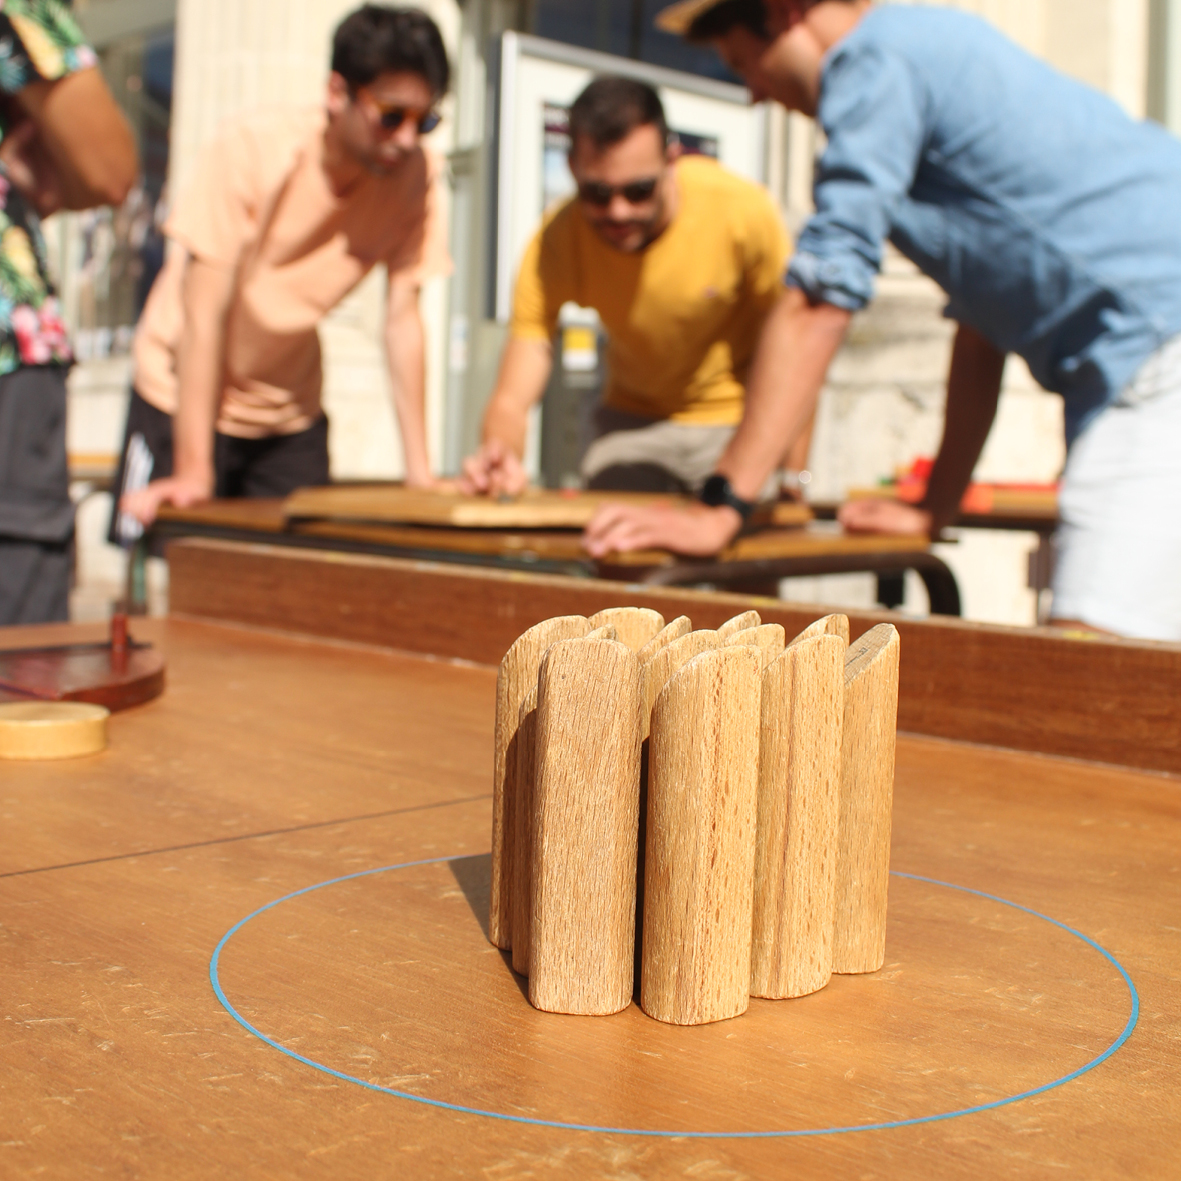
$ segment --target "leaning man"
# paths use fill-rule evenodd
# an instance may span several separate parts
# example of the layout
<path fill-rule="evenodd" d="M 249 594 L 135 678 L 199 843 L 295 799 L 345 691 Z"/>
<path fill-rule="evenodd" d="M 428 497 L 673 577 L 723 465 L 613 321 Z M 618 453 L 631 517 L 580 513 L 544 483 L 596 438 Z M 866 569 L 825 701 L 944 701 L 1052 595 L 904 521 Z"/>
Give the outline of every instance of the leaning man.
<path fill-rule="evenodd" d="M 1181 641 L 1181 145 L 1159 126 L 1130 119 L 1112 100 L 1035 59 L 978 17 L 938 7 L 871 4 L 862 0 L 688 0 L 664 12 L 663 23 L 713 45 L 756 93 L 815 117 L 827 137 L 814 180 L 816 212 L 804 228 L 788 273 L 788 290 L 768 320 L 761 340 L 744 421 L 717 467 L 731 500 L 699 506 L 693 513 L 641 513 L 615 506 L 587 528 L 591 553 L 662 544 L 689 553 L 712 552 L 729 540 L 778 457 L 804 427 L 852 314 L 869 302 L 887 238 L 946 291 L 957 329 L 948 378 L 944 434 L 922 505 L 855 501 L 840 517 L 848 529 L 936 533 L 952 521 L 996 414 L 1006 354 L 1018 353 L 1044 388 L 1063 396 L 1068 454 L 1062 484 L 1053 619 L 1138 638 Z"/>
<path fill-rule="evenodd" d="M 709 475 L 743 414 L 744 384 L 763 320 L 780 296 L 788 243 L 779 215 L 766 191 L 702 156 L 682 156 L 670 135 L 659 96 L 648 84 L 605 75 L 591 82 L 570 108 L 570 164 L 578 194 L 550 214 L 526 250 L 517 279 L 509 340 L 484 421 L 482 447 L 463 466 L 467 491 L 512 495 L 528 482 L 522 463 L 529 411 L 543 396 L 553 364 L 552 343 L 563 303 L 596 309 L 608 335 L 608 384 L 595 416 L 595 440 L 582 460 L 582 477 L 592 489 L 694 493 Z"/>
<path fill-rule="evenodd" d="M 418 291 L 425 279 L 449 266 L 436 208 L 436 172 L 419 140 L 439 122 L 436 107 L 448 87 L 449 67 L 439 29 L 419 10 L 365 5 L 337 27 L 324 107 L 263 112 L 234 122 L 207 150 L 165 228 L 173 249 L 151 292 L 136 334 L 134 384 L 119 480 L 122 511 L 113 526 L 113 541 L 130 542 L 166 502 L 183 507 L 217 497 L 279 497 L 298 487 L 329 482 L 328 424 L 321 406 L 322 368 L 317 325 L 377 264 L 388 273 L 385 342 L 393 400 L 401 429 L 408 484 L 430 483 L 424 424 L 424 350 Z"/>

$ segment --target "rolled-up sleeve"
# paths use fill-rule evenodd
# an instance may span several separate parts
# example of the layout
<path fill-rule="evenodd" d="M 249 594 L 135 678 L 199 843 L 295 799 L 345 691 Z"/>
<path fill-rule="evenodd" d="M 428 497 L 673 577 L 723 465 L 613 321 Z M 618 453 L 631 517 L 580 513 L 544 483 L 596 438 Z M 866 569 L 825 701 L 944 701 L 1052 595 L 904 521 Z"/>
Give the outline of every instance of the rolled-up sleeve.
<path fill-rule="evenodd" d="M 855 312 L 871 300 L 875 277 L 880 268 L 883 242 L 889 234 L 895 209 L 911 188 L 923 148 L 927 125 L 925 89 L 907 61 L 873 44 L 838 49 L 825 68 L 817 117 L 829 141 L 817 163 L 814 191 L 816 211 L 803 230 L 787 272 L 787 282 L 802 289 L 812 302 L 823 302 Z"/>

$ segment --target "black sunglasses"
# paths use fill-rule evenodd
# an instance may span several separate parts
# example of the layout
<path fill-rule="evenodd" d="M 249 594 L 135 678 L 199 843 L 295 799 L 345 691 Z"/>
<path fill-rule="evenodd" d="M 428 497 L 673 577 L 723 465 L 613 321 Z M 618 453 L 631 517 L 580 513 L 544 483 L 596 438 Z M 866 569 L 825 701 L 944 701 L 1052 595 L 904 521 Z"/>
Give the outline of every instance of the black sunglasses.
<path fill-rule="evenodd" d="M 393 131 L 400 127 L 410 113 L 402 108 L 381 109 L 379 120 L 382 128 L 388 131 Z M 418 134 L 428 134 L 438 126 L 442 117 L 438 112 L 430 111 L 419 117 L 417 124 Z"/>
<path fill-rule="evenodd" d="M 578 187 L 579 198 L 587 204 L 598 207 L 607 207 L 616 195 L 621 195 L 629 204 L 636 205 L 644 203 L 652 198 L 659 182 L 659 178 L 650 178 L 616 186 L 594 182 L 580 183 Z"/>

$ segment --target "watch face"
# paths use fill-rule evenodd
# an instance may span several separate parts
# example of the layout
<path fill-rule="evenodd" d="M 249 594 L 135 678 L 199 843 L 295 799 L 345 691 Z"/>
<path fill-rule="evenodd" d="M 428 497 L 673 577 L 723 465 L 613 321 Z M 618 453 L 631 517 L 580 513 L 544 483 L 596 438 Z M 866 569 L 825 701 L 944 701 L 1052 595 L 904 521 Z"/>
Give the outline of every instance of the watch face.
<path fill-rule="evenodd" d="M 717 507 L 726 503 L 729 488 L 728 481 L 724 476 L 715 474 L 709 477 L 703 485 L 700 497 L 701 501 L 708 506 Z"/>

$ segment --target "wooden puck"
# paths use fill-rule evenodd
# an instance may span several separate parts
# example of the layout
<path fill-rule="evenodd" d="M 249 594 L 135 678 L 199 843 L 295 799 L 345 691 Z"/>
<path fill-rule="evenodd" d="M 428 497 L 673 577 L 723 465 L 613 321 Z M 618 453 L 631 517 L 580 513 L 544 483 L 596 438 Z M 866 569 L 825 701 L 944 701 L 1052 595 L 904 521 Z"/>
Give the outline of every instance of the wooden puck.
<path fill-rule="evenodd" d="M 70 758 L 100 752 L 107 747 L 107 720 L 111 712 L 103 706 L 79 702 L 35 702 L 0 703 L 0 759 L 46 760 Z"/>

